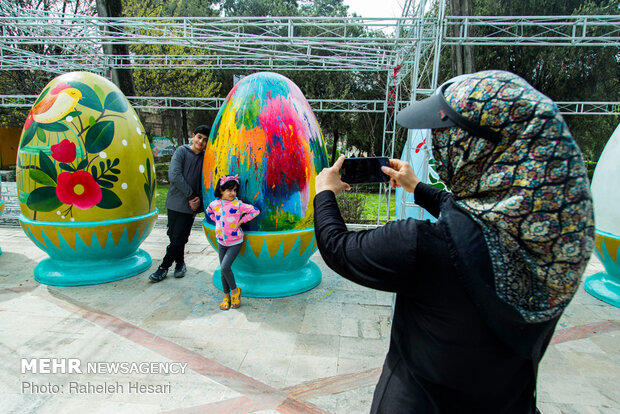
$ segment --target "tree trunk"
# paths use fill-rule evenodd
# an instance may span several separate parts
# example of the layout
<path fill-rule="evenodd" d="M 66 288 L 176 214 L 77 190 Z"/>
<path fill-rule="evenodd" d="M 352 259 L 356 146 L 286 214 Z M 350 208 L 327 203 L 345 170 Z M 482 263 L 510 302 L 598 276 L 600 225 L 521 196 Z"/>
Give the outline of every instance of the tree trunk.
<path fill-rule="evenodd" d="M 339 132 L 337 127 L 333 132 L 334 138 L 333 146 L 332 150 L 331 161 L 332 159 L 332 164 L 336 161 L 337 157 L 337 148 L 339 140 Z"/>
<path fill-rule="evenodd" d="M 451 50 L 452 58 L 452 75 L 455 76 L 461 75 L 467 73 L 471 73 L 475 71 L 473 46 L 453 45 Z M 450 4 L 451 15 L 456 16 L 472 16 L 472 0 L 450 0 L 449 6 Z M 459 27 L 454 25 L 452 32 L 453 37 L 459 35 Z"/>
<path fill-rule="evenodd" d="M 135 96 L 136 94 L 132 71 L 131 69 L 121 69 L 111 68 L 111 74 L 112 80 L 126 96 Z M 121 0 L 96 0 L 97 10 L 100 17 L 122 17 L 122 5 Z M 110 56 L 129 56 L 129 48 L 127 44 L 104 44 L 103 47 L 105 53 Z M 122 33 L 121 29 L 110 25 L 107 29 L 111 32 Z M 126 59 L 121 59 L 119 63 L 128 63 Z"/>

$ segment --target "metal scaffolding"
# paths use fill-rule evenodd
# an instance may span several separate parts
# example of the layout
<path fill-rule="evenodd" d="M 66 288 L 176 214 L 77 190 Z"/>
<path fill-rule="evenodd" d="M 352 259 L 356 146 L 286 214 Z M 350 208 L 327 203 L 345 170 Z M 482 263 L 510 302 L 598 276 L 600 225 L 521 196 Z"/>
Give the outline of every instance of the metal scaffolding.
<path fill-rule="evenodd" d="M 8 0 L 0 0 L 0 71 L 40 70 L 54 75 L 78 70 L 89 71 L 110 78 L 114 69 L 231 69 L 285 71 L 317 71 L 384 72 L 386 81 L 385 99 L 377 101 L 308 99 L 315 111 L 373 112 L 384 113 L 383 154 L 393 156 L 396 130 L 395 114 L 406 104 L 430 95 L 437 88 L 441 49 L 453 45 L 501 45 L 579 47 L 617 47 L 620 42 L 620 16 L 447 16 L 445 0 L 405 0 L 401 18 L 327 17 L 299 17 L 109 18 L 32 10 L 17 7 Z M 217 110 L 224 103 L 222 98 L 140 97 L 128 97 L 135 108 L 190 109 Z M 620 114 L 620 102 L 557 102 L 563 114 Z M 104 52 L 104 45 L 125 44 L 130 47 L 153 46 L 151 54 L 109 55 Z M 30 107 L 36 96 L 0 96 L 0 107 Z M 401 87 L 405 79 L 409 79 L 411 94 L 406 101 L 400 101 Z M 192 54 L 173 54 L 168 47 L 183 47 Z"/>

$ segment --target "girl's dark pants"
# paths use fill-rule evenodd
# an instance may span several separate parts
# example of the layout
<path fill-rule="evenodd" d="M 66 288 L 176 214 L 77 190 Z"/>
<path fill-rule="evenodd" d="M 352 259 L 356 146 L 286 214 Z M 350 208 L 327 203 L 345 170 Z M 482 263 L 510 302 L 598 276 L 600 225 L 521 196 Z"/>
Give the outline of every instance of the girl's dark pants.
<path fill-rule="evenodd" d="M 224 246 L 218 243 L 218 251 L 220 263 L 221 279 L 224 293 L 229 294 L 231 290 L 235 290 L 237 288 L 233 273 L 231 268 L 232 264 L 240 251 L 242 243 L 230 246 Z"/>
<path fill-rule="evenodd" d="M 167 248 L 161 267 L 167 269 L 175 262 L 180 266 L 184 263 L 184 248 L 189 238 L 194 220 L 194 215 L 170 210 L 168 210 L 168 228 L 167 235 L 169 236 L 170 242 Z"/>

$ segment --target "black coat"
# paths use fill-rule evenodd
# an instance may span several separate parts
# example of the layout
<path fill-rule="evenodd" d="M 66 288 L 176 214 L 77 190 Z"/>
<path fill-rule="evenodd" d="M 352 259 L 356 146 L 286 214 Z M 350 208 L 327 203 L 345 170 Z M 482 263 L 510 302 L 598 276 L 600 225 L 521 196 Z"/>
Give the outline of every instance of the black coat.
<path fill-rule="evenodd" d="M 316 238 L 320 252 L 327 265 L 342 276 L 356 283 L 372 288 L 397 293 L 393 319 L 390 346 L 382 374 L 376 389 L 371 412 L 384 413 L 535 413 L 535 390 L 537 365 L 548 343 L 557 320 L 537 325 L 525 324 L 517 314 L 494 295 L 492 265 L 481 230 L 469 216 L 457 207 L 449 193 L 425 184 L 418 184 L 415 193 L 416 202 L 440 220 L 433 222 L 409 219 L 392 222 L 371 231 L 348 232 L 338 209 L 334 194 L 330 190 L 317 194 L 314 201 Z"/>

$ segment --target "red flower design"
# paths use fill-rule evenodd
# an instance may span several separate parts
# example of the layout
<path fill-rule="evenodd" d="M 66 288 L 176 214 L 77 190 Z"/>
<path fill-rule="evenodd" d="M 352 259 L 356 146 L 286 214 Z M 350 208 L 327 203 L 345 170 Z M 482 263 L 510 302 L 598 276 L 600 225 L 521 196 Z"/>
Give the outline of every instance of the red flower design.
<path fill-rule="evenodd" d="M 68 140 L 64 139 L 59 143 L 51 146 L 52 158 L 60 162 L 69 163 L 74 161 L 76 157 L 76 145 Z"/>
<path fill-rule="evenodd" d="M 59 200 L 65 204 L 72 205 L 80 209 L 85 210 L 94 206 L 100 202 L 102 198 L 102 193 L 101 189 L 91 174 L 85 171 L 77 171 L 73 173 L 69 172 L 63 172 L 58 175 L 57 181 L 56 194 Z"/>

